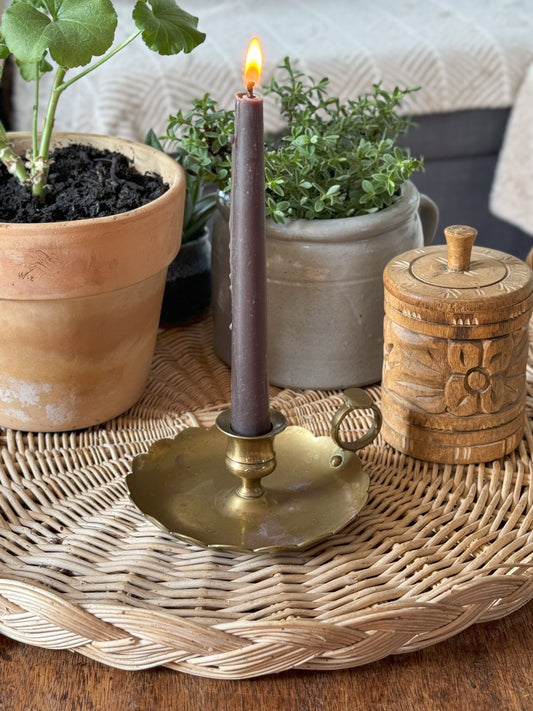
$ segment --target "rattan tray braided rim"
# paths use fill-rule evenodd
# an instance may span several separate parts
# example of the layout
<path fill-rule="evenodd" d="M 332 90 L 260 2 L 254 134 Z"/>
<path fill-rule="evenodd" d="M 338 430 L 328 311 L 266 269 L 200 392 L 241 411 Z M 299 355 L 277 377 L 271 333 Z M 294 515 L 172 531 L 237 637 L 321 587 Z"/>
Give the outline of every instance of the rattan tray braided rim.
<path fill-rule="evenodd" d="M 520 447 L 506 458 L 482 465 L 433 465 L 398 454 L 379 438 L 360 454 L 371 478 L 369 502 L 356 520 L 337 535 L 302 552 L 250 554 L 208 550 L 176 540 L 153 525 L 130 503 L 124 481 L 134 456 L 147 451 L 153 440 L 174 436 L 185 427 L 212 425 L 219 411 L 229 405 L 230 372 L 212 353 L 210 320 L 160 333 L 150 381 L 142 400 L 131 411 L 105 425 L 80 432 L 41 435 L 3 430 L 0 441 L 0 632 L 22 642 L 52 649 L 70 649 L 111 666 L 134 670 L 162 665 L 187 673 L 213 678 L 242 679 L 296 668 L 322 670 L 352 667 L 435 644 L 476 623 L 495 619 L 515 611 L 533 598 L 533 433 L 533 366 L 528 366 L 527 429 Z M 332 415 L 342 402 L 340 393 L 332 391 L 291 391 L 272 388 L 271 401 L 294 424 L 302 425 L 317 435 L 327 435 Z M 370 426 L 363 412 L 347 418 L 347 438 L 356 436 Z M 379 386 L 367 390 L 379 402 Z"/>

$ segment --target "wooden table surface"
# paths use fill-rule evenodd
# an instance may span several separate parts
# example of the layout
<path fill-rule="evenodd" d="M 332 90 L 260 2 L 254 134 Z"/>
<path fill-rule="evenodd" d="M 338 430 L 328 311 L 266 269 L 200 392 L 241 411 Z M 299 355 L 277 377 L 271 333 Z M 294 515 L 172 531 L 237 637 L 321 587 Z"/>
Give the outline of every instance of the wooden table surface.
<path fill-rule="evenodd" d="M 311 711 L 531 711 L 533 707 L 533 602 L 505 618 L 487 623 L 474 625 L 458 635 L 434 646 L 408 654 L 394 656 L 372 664 L 347 670 L 327 672 L 290 671 L 279 675 L 238 681 L 217 680 L 191 676 L 163 668 L 129 672 L 107 667 L 69 651 L 48 650 L 27 646 L 0 635 L 0 711 Z"/>

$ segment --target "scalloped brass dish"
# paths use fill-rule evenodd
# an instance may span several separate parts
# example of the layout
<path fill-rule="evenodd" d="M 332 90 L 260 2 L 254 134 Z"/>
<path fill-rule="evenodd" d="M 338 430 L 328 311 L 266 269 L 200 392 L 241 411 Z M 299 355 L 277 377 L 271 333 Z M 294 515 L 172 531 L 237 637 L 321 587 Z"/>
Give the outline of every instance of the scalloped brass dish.
<path fill-rule="evenodd" d="M 338 436 L 339 425 L 347 413 L 361 405 L 348 404 L 339 410 L 333 422 L 332 437 L 316 437 L 305 428 L 293 426 L 285 428 L 285 418 L 278 412 L 271 410 L 272 431 L 261 437 L 240 437 L 231 432 L 229 410 L 220 414 L 216 426 L 208 429 L 197 427 L 184 430 L 174 438 L 157 441 L 147 453 L 133 459 L 132 472 L 126 479 L 131 499 L 152 522 L 181 540 L 212 548 L 251 552 L 283 550 L 306 547 L 342 529 L 358 514 L 368 498 L 369 478 L 354 450 L 369 443 L 379 430 L 380 412 L 367 398 L 361 406 L 374 408 L 376 413 L 374 427 L 355 443 L 340 443 Z M 263 488 L 262 476 L 267 478 Z"/>

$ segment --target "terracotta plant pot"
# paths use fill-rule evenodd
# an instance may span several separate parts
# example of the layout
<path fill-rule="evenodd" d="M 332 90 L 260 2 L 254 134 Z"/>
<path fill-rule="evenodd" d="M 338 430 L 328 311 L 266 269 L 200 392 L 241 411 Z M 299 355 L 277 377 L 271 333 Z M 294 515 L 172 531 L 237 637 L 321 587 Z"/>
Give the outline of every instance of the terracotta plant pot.
<path fill-rule="evenodd" d="M 0 223 L 0 319 L 2 334 L 0 345 L 0 425 L 29 431 L 63 431 L 96 425 L 122 413 L 138 400 L 146 385 L 155 343 L 168 264 L 174 259 L 180 247 L 185 181 L 182 169 L 173 159 L 148 146 L 110 137 L 59 133 L 54 136 L 53 147 L 76 142 L 124 153 L 140 172 L 157 172 L 170 186 L 166 193 L 147 205 L 115 216 L 67 222 L 32 224 Z M 30 143 L 28 134 L 13 133 L 11 138 L 17 151 L 22 154 Z"/>
<path fill-rule="evenodd" d="M 393 205 L 373 214 L 348 218 L 321 220 L 298 220 L 282 225 L 267 221 L 266 239 L 267 245 L 268 367 L 271 384 L 285 387 L 330 389 L 366 385 L 380 380 L 383 356 L 383 324 L 384 306 L 382 274 L 385 266 L 396 254 L 431 243 L 438 219 L 438 209 L 429 198 L 420 195 L 413 183 L 407 182 L 403 188 L 401 198 Z M 229 286 L 229 206 L 221 202 L 213 226 L 212 280 L 213 290 L 212 301 L 215 326 L 214 344 L 216 353 L 228 364 L 231 358 L 231 302 Z"/>

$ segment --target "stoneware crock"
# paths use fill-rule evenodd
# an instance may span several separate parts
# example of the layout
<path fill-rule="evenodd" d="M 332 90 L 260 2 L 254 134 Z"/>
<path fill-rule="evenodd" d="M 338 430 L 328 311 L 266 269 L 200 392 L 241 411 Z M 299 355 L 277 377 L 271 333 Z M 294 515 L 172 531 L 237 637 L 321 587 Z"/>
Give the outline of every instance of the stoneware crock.
<path fill-rule="evenodd" d="M 393 205 L 373 214 L 339 219 L 293 221 L 281 226 L 267 219 L 268 357 L 269 378 L 272 384 L 285 387 L 326 389 L 366 385 L 380 380 L 383 354 L 383 270 L 388 261 L 401 252 L 428 244 L 433 240 L 439 212 L 430 198 L 420 194 L 410 180 L 403 186 L 401 198 Z M 216 353 L 228 364 L 231 359 L 231 299 L 229 285 L 229 203 L 221 198 L 213 226 L 212 263 L 212 303 L 214 318 L 214 345 Z"/>

